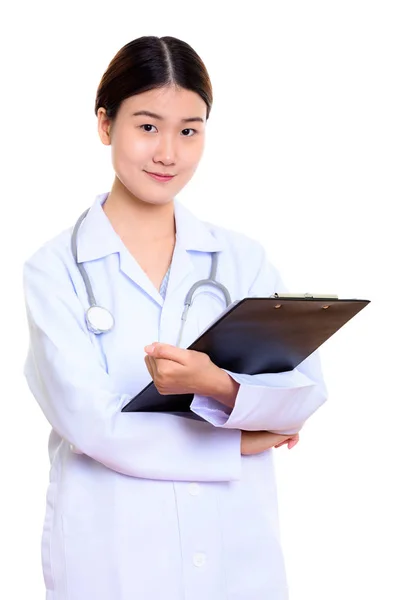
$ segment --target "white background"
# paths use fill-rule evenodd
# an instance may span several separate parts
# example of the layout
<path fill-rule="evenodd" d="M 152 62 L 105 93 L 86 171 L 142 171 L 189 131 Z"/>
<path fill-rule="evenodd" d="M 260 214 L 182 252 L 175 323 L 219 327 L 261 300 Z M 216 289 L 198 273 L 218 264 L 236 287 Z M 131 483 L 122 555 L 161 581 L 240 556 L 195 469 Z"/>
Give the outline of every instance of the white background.
<path fill-rule="evenodd" d="M 398 231 L 400 115 L 398 2 L 383 1 L 245 1 L 243 5 L 229 2 L 75 2 L 15 2 L 2 14 L 1 61 L 2 172 L 1 177 L 1 313 L 3 317 L 1 355 L 1 429 L 0 596 L 8 599 L 44 598 L 40 560 L 40 543 L 48 472 L 47 441 L 49 427 L 24 382 L 22 371 L 28 341 L 21 285 L 22 263 L 38 246 L 72 224 L 98 193 L 109 190 L 113 177 L 109 151 L 98 139 L 94 106 L 96 88 L 111 58 L 124 44 L 141 35 L 173 35 L 190 43 L 205 61 L 213 83 L 215 100 L 208 126 L 206 154 L 194 178 L 179 197 L 199 216 L 259 238 L 293 292 L 329 292 L 372 300 L 371 304 L 320 350 L 331 398 L 305 425 L 299 446 L 289 452 L 286 447 L 276 450 L 283 540 L 292 600 L 317 600 L 399 598 L 399 451 L 398 447 L 399 361 L 399 235 Z"/>

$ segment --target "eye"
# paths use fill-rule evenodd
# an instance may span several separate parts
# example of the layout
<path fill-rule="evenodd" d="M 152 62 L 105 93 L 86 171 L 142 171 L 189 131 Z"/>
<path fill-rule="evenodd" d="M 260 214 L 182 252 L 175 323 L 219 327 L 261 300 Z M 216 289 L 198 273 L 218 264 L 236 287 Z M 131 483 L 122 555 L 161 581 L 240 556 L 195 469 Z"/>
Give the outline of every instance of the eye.
<path fill-rule="evenodd" d="M 185 133 L 184 137 L 192 137 L 196 132 L 197 134 L 197 130 L 189 128 L 187 128 L 181 131 L 183 132 L 181 133 L 188 132 L 192 131 L 193 133 L 190 135 L 186 135 Z"/>
<path fill-rule="evenodd" d="M 150 124 L 144 124 L 139 127 L 141 128 L 150 128 L 150 130 L 153 126 L 154 128 L 156 127 Z M 144 131 L 148 132 L 152 132 L 148 129 L 144 129 Z"/>

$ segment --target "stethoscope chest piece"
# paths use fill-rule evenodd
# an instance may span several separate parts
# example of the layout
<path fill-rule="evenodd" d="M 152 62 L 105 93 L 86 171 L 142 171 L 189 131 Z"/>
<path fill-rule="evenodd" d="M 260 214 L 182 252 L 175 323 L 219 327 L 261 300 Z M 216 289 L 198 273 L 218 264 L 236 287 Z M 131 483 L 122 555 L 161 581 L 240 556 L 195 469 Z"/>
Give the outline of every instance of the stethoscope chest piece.
<path fill-rule="evenodd" d="M 95 305 L 91 305 L 86 312 L 86 322 L 89 330 L 96 334 L 100 334 L 105 333 L 111 330 L 114 326 L 114 319 L 112 315 L 106 308 Z"/>

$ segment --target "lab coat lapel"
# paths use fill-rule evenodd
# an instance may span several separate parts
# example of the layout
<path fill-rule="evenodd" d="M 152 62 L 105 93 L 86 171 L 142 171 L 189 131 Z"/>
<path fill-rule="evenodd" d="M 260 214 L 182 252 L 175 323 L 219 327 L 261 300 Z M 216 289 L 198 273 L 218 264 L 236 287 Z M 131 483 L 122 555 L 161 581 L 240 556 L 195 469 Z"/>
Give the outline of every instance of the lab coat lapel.
<path fill-rule="evenodd" d="M 167 289 L 167 294 L 169 295 L 182 285 L 184 285 L 187 278 L 193 272 L 194 266 L 189 253 L 183 245 L 178 235 L 177 237 L 174 252 L 171 265 L 171 269 Z M 190 286 L 188 283 L 188 290 Z"/>
<path fill-rule="evenodd" d="M 118 252 L 119 258 L 120 270 L 136 285 L 162 307 L 164 300 L 154 285 L 123 243 L 121 239 L 114 230 L 110 222 L 104 212 L 102 206 L 107 198 L 108 192 L 97 196 L 95 201 L 82 224 L 80 230 L 80 234 L 77 240 L 78 262 L 85 262 L 99 259 Z"/>
<path fill-rule="evenodd" d="M 188 291 L 196 277 L 192 275 L 195 268 L 192 259 L 192 252 L 201 252 L 208 253 L 222 250 L 222 245 L 215 237 L 207 225 L 196 217 L 181 203 L 175 200 L 174 207 L 176 230 L 176 240 L 175 249 L 171 266 L 171 271 L 167 291 L 167 297 L 181 286 L 186 286 Z"/>
<path fill-rule="evenodd" d="M 164 300 L 152 282 L 135 259 L 129 252 L 125 246 L 122 246 L 119 253 L 120 259 L 120 270 L 137 286 L 162 307 Z"/>

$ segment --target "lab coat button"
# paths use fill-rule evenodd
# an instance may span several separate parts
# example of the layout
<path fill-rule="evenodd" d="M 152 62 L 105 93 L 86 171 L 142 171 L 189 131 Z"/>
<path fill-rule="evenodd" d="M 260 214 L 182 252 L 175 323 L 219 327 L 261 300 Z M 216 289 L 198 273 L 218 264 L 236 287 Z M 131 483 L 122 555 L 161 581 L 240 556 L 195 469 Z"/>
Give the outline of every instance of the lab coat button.
<path fill-rule="evenodd" d="M 196 553 L 193 558 L 193 562 L 196 567 L 200 567 L 204 566 L 205 562 L 206 562 L 206 558 L 205 554 L 201 553 Z"/>
<path fill-rule="evenodd" d="M 195 496 L 196 496 L 199 494 L 200 490 L 200 486 L 196 483 L 191 483 L 189 486 L 189 491 L 190 495 Z"/>

